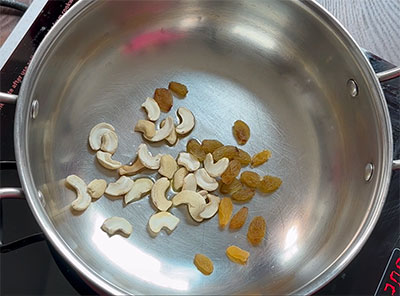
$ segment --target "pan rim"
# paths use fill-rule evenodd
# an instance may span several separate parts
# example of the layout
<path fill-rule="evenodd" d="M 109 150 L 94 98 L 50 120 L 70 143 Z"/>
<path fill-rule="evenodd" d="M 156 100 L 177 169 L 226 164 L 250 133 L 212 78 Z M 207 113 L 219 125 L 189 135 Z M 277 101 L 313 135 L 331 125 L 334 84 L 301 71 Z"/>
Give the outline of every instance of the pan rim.
<path fill-rule="evenodd" d="M 64 259 L 75 268 L 84 279 L 93 284 L 98 288 L 111 294 L 127 294 L 131 293 L 107 280 L 90 267 L 78 256 L 72 250 L 57 231 L 39 200 L 35 184 L 31 172 L 27 147 L 28 137 L 27 133 L 29 118 L 29 103 L 32 98 L 29 92 L 35 80 L 35 74 L 41 71 L 41 62 L 61 34 L 72 21 L 86 12 L 91 7 L 100 3 L 92 0 L 75 3 L 48 33 L 34 55 L 24 81 L 21 86 L 20 96 L 17 103 L 14 131 L 14 141 L 16 149 L 16 157 L 19 176 L 31 210 L 35 218 L 48 239 Z M 337 257 L 335 261 L 316 277 L 297 289 L 293 294 L 310 294 L 315 292 L 331 281 L 350 263 L 359 252 L 369 237 L 377 222 L 383 207 L 389 187 L 391 174 L 391 166 L 393 158 L 393 146 L 390 119 L 384 95 L 378 80 L 370 64 L 359 46 L 347 31 L 328 11 L 315 1 L 301 0 L 299 3 L 312 12 L 318 14 L 327 25 L 339 35 L 344 43 L 351 48 L 351 52 L 362 69 L 364 76 L 371 88 L 376 94 L 374 100 L 381 110 L 376 110 L 382 113 L 382 124 L 385 131 L 382 135 L 383 141 L 382 162 L 382 171 L 371 207 L 359 229 L 345 250 Z"/>

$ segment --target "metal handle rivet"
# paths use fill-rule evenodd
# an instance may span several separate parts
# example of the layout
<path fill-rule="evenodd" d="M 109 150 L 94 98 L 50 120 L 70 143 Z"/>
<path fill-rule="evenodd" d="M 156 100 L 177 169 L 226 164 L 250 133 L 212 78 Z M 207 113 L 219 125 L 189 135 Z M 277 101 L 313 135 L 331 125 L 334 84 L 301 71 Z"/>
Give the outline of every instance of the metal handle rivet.
<path fill-rule="evenodd" d="M 352 79 L 349 79 L 347 83 L 347 88 L 349 93 L 351 97 L 356 97 L 358 94 L 358 86 L 356 82 Z"/>
<path fill-rule="evenodd" d="M 38 198 L 42 206 L 45 207 L 46 205 L 46 201 L 45 201 L 43 193 L 39 190 L 38 191 Z"/>
<path fill-rule="evenodd" d="M 374 165 L 371 163 L 369 163 L 365 166 L 364 179 L 367 182 L 369 182 L 372 178 L 374 170 Z"/>
<path fill-rule="evenodd" d="M 37 117 L 39 110 L 39 102 L 37 100 L 33 100 L 32 104 L 31 105 L 31 118 L 34 119 Z"/>

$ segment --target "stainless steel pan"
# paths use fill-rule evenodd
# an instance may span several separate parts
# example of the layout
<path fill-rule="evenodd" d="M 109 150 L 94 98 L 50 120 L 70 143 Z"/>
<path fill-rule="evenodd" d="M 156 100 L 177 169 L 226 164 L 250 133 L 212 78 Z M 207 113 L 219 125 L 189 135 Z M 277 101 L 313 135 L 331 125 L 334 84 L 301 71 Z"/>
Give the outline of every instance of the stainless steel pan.
<path fill-rule="evenodd" d="M 17 103 L 15 125 L 16 158 L 24 193 L 38 222 L 53 245 L 82 276 L 99 290 L 114 294 L 290 294 L 311 294 L 331 279 L 348 264 L 361 248 L 375 225 L 385 200 L 392 168 L 392 148 L 391 127 L 386 104 L 377 78 L 357 45 L 341 26 L 325 11 L 314 2 L 300 1 L 80 1 L 60 19 L 39 47 L 25 76 Z M 199 225 L 192 222 L 182 210 L 173 209 L 183 221 L 171 235 L 163 233 L 152 239 L 145 230 L 148 218 L 154 211 L 147 198 L 123 208 L 122 202 L 104 197 L 94 203 L 81 215 L 73 215 L 69 206 L 75 194 L 64 186 L 64 177 L 76 173 L 87 182 L 100 177 L 113 181 L 118 175 L 99 166 L 87 144 L 88 132 L 96 124 L 105 120 L 116 127 L 121 143 L 114 157 L 125 163 L 131 161 L 142 138 L 132 130 L 135 122 L 145 116 L 139 104 L 158 87 L 164 87 L 171 79 L 185 83 L 190 91 L 187 99 L 174 101 L 173 111 L 184 104 L 195 113 L 197 125 L 191 136 L 199 139 L 216 138 L 227 144 L 235 144 L 231 131 L 232 122 L 244 119 L 252 129 L 251 141 L 243 148 L 252 154 L 264 148 L 272 149 L 273 157 L 259 172 L 277 175 L 283 179 L 283 186 L 270 197 L 257 196 L 248 204 L 250 216 L 263 215 L 267 222 L 267 235 L 261 246 L 255 249 L 246 242 L 245 229 L 236 233 L 218 230 L 217 218 Z M 132 222 L 135 230 L 128 240 L 117 236 L 110 238 L 99 228 L 103 221 L 113 215 L 123 216 Z M 235 243 L 251 252 L 247 266 L 236 266 L 225 257 L 225 247 Z M 197 271 L 192 262 L 194 253 L 206 253 L 215 262 L 215 272 L 207 278 Z M 174 148 L 159 145 L 153 150 L 175 154 L 185 148 L 185 139 Z M 15 96 L 2 97 L 13 102 Z"/>

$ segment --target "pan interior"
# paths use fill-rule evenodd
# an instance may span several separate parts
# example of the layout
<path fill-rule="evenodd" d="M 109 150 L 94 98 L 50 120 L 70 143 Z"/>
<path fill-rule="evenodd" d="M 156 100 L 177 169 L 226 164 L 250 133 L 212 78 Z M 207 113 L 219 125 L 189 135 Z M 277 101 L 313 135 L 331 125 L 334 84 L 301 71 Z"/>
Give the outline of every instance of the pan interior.
<path fill-rule="evenodd" d="M 36 77 L 31 96 L 40 102 L 40 111 L 36 120 L 30 120 L 27 135 L 30 166 L 36 186 L 43 192 L 46 212 L 57 232 L 75 255 L 100 277 L 127 293 L 170 294 L 225 294 L 242 293 L 279 295 L 297 292 L 318 277 L 339 258 L 357 236 L 374 200 L 378 177 L 381 171 L 382 131 L 377 116 L 372 90 L 368 86 L 356 56 L 339 37 L 337 30 L 329 29 L 327 21 L 319 17 L 305 3 L 286 1 L 247 1 L 194 1 L 186 2 L 120 1 L 77 4 L 87 8 L 63 28 L 63 32 L 46 53 Z M 119 138 L 119 147 L 113 158 L 129 164 L 143 138 L 132 130 L 137 121 L 146 117 L 141 106 L 146 97 L 152 96 L 155 88 L 166 87 L 171 80 L 186 84 L 190 92 L 185 99 L 174 98 L 174 105 L 170 113 L 177 122 L 176 109 L 182 105 L 193 111 L 196 119 L 195 129 L 175 146 L 151 145 L 152 153 L 168 153 L 174 156 L 184 150 L 188 139 L 217 139 L 225 144 L 236 145 L 232 132 L 232 125 L 238 118 L 250 125 L 251 137 L 243 149 L 252 155 L 264 149 L 272 150 L 272 156 L 268 163 L 253 170 L 262 175 L 278 175 L 284 182 L 277 192 L 267 196 L 258 194 L 248 203 L 249 217 L 243 228 L 236 232 L 219 229 L 217 217 L 200 224 L 192 222 L 184 206 L 170 210 L 182 220 L 172 234 L 162 232 L 153 239 L 147 231 L 148 218 L 156 211 L 147 197 L 124 207 L 122 199 L 100 198 L 81 214 L 72 213 L 69 208 L 76 194 L 64 186 L 65 177 L 75 173 L 88 183 L 95 178 L 102 178 L 113 183 L 119 175 L 98 165 L 94 152 L 88 146 L 88 133 L 96 123 L 107 122 L 114 126 Z M 118 236 L 110 237 L 99 228 L 104 220 L 112 216 L 123 216 L 133 224 L 133 233 L 128 239 Z M 259 247 L 253 247 L 245 238 L 250 220 L 257 215 L 265 217 L 267 228 L 266 238 Z M 251 255 L 247 265 L 241 266 L 230 262 L 225 255 L 225 249 L 233 244 L 249 251 Z M 215 270 L 211 276 L 205 277 L 192 265 L 195 253 L 203 253 L 213 259 Z M 364 165 L 369 162 L 375 162 L 375 178 L 369 183 L 364 182 Z M 355 99 L 350 96 L 346 84 L 349 78 L 357 80 L 359 93 Z M 243 205 L 235 204 L 235 212 Z"/>

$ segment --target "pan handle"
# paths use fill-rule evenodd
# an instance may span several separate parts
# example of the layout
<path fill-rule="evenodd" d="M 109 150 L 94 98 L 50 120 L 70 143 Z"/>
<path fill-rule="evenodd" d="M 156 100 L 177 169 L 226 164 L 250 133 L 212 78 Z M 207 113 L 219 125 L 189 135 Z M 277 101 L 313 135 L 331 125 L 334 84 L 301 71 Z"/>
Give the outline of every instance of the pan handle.
<path fill-rule="evenodd" d="M 5 92 L 0 92 L 0 103 L 2 103 L 15 104 L 17 100 L 18 96 L 13 94 L 3 93 Z"/>
<path fill-rule="evenodd" d="M 400 67 L 394 67 L 394 68 L 384 71 L 376 73 L 377 77 L 380 82 L 382 82 L 396 78 L 400 76 Z M 400 160 L 393 160 L 392 166 L 392 170 L 400 170 Z"/>
<path fill-rule="evenodd" d="M 15 199 L 24 198 L 24 194 L 22 189 L 20 188 L 10 188 L 4 187 L 6 188 L 0 188 L 0 199 Z"/>

